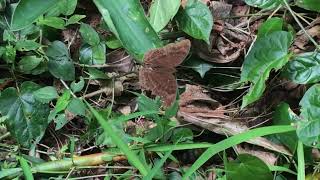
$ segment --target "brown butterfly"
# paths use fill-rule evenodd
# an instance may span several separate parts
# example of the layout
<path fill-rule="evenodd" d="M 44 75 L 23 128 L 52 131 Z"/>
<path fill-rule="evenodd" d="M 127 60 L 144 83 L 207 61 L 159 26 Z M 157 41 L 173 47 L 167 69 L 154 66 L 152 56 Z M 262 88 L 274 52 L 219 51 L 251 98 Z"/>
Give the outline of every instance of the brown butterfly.
<path fill-rule="evenodd" d="M 175 68 L 187 57 L 191 46 L 190 40 L 183 40 L 178 42 L 169 44 L 163 47 L 151 50 L 147 52 L 144 56 L 144 63 L 142 67 L 139 72 L 139 81 L 141 88 L 147 90 L 151 91 L 153 95 L 160 96 L 162 100 L 165 107 L 168 107 L 175 101 L 176 97 L 177 83 L 174 75 L 172 74 L 176 72 Z"/>

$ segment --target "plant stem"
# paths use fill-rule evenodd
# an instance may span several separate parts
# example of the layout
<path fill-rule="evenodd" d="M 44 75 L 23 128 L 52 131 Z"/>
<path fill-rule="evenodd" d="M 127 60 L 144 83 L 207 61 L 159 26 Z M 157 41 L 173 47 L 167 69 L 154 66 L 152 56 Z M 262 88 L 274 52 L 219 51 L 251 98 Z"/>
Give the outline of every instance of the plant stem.
<path fill-rule="evenodd" d="M 301 29 L 306 35 L 311 42 L 316 46 L 316 49 L 320 49 L 320 48 L 318 44 L 305 29 L 299 20 L 296 16 L 295 14 L 286 0 L 283 0 L 284 3 L 286 7 L 289 11 L 297 23 Z"/>

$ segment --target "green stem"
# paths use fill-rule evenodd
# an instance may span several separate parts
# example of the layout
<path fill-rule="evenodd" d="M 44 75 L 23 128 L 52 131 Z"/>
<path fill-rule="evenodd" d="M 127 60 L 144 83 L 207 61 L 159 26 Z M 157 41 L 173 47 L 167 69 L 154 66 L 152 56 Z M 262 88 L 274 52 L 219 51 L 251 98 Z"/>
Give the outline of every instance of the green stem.
<path fill-rule="evenodd" d="M 298 143 L 297 151 L 298 163 L 298 178 L 296 179 L 301 180 L 305 180 L 305 166 L 304 153 L 304 149 L 303 144 L 300 140 Z"/>

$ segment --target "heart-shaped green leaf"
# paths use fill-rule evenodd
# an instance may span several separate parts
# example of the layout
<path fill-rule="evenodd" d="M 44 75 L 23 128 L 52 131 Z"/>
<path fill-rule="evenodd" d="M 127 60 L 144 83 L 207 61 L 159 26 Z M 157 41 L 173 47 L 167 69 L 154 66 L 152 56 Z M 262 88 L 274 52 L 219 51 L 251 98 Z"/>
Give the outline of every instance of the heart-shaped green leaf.
<path fill-rule="evenodd" d="M 302 99 L 299 104 L 301 107 L 301 112 L 300 116 L 304 119 L 298 121 L 297 132 L 298 137 L 300 141 L 302 141 L 305 145 L 320 148 L 320 118 L 319 120 L 320 114 L 320 84 L 316 84 L 309 88 L 308 90 L 304 95 Z"/>
<path fill-rule="evenodd" d="M 48 119 L 49 111 L 50 110 L 48 104 L 43 104 L 36 100 L 33 94 L 34 91 L 39 90 L 40 86 L 32 82 L 23 82 L 18 92 L 16 88 L 10 87 L 6 89 L 1 93 L 0 100 L 0 112 L 3 116 L 7 116 L 6 123 L 8 129 L 13 137 L 18 141 L 18 143 L 28 148 L 32 143 L 34 141 L 38 142 L 43 135 L 49 123 Z"/>
<path fill-rule="evenodd" d="M 257 39 L 253 46 L 253 47 L 245 59 L 242 69 L 241 76 L 241 82 L 247 82 L 249 81 L 253 83 L 248 93 L 243 97 L 242 108 L 255 101 L 262 95 L 265 89 L 265 81 L 267 80 L 272 69 L 278 70 L 279 69 L 286 64 L 289 59 L 288 50 L 292 42 L 293 38 L 291 33 L 283 31 L 276 31 L 264 37 Z"/>
<path fill-rule="evenodd" d="M 309 52 L 298 55 L 291 60 L 289 62 L 285 67 L 285 69 L 283 73 L 283 75 L 291 80 L 296 83 L 300 84 L 304 84 L 315 83 L 320 81 L 320 53 L 314 52 Z"/>
<path fill-rule="evenodd" d="M 180 5 L 180 0 L 154 0 L 151 5 L 149 12 L 150 15 L 149 20 L 150 23 L 156 32 L 157 32 L 161 31 L 176 14 L 178 12 Z"/>
<path fill-rule="evenodd" d="M 185 8 L 184 9 L 180 9 L 176 17 L 179 27 L 182 30 L 189 35 L 197 39 L 201 39 L 209 43 L 209 38 L 213 25 L 213 19 L 212 14 L 207 6 L 201 2 L 197 0 L 188 0 L 188 2 Z"/>
<path fill-rule="evenodd" d="M 70 56 L 67 48 L 63 42 L 59 41 L 55 41 L 51 44 L 50 44 L 46 52 L 46 56 L 47 55 L 49 59 L 48 66 L 49 72 L 55 77 L 63 80 L 70 81 L 74 80 L 75 76 L 75 69 L 74 65 L 70 60 Z"/>

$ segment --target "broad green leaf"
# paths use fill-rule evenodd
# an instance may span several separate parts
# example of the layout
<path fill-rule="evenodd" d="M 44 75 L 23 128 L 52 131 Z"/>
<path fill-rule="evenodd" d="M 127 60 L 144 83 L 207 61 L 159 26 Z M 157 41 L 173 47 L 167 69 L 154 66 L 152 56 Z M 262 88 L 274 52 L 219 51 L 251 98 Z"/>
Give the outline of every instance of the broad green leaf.
<path fill-rule="evenodd" d="M 281 18 L 275 17 L 268 19 L 259 27 L 257 37 L 258 35 L 258 38 L 265 36 L 266 36 L 271 33 L 276 31 L 280 31 L 283 30 L 284 22 L 285 21 Z"/>
<path fill-rule="evenodd" d="M 80 23 L 78 22 L 86 17 L 86 15 L 82 15 L 74 14 L 76 15 L 72 15 L 66 22 L 66 26 L 73 24 Z"/>
<path fill-rule="evenodd" d="M 116 0 L 118 1 L 110 0 L 93 0 L 99 10 L 108 26 L 121 42 L 124 48 L 139 61 L 142 62 L 144 53 L 151 49 L 157 48 L 162 46 L 162 43 L 157 34 L 152 27 L 145 16 L 144 11 L 141 5 L 138 1 Z"/>
<path fill-rule="evenodd" d="M 68 105 L 66 109 L 70 112 L 74 114 L 75 115 L 85 116 L 86 112 L 86 107 L 84 103 L 81 99 L 77 98 L 72 98 L 72 99 Z"/>
<path fill-rule="evenodd" d="M 171 135 L 171 140 L 173 143 L 186 142 L 191 142 L 193 141 L 193 137 L 194 135 L 191 129 L 187 128 L 178 128 L 174 130 L 172 136 Z"/>
<path fill-rule="evenodd" d="M 225 164 L 227 179 L 247 180 L 250 179 L 269 180 L 273 179 L 273 176 L 269 168 L 262 160 L 257 157 L 253 156 L 249 154 L 239 154 L 236 160 L 228 162 Z"/>
<path fill-rule="evenodd" d="M 110 79 L 110 77 L 108 75 L 101 71 L 96 68 L 88 68 L 88 73 L 87 73 L 89 76 L 89 78 L 94 80 L 95 79 Z"/>
<path fill-rule="evenodd" d="M 192 57 L 183 64 L 187 66 L 187 68 L 191 68 L 192 69 L 196 72 L 202 77 L 200 78 L 204 78 L 205 74 L 211 69 L 214 67 L 213 65 L 202 60 L 198 58 L 194 58 Z"/>
<path fill-rule="evenodd" d="M 98 34 L 90 25 L 83 23 L 82 22 L 80 28 L 79 32 L 80 32 L 83 39 L 85 43 L 87 43 L 92 46 L 95 46 L 99 44 L 100 43 L 100 39 Z"/>
<path fill-rule="evenodd" d="M 185 8 L 181 8 L 178 13 L 176 17 L 179 27 L 182 30 L 186 33 L 194 38 L 199 39 L 201 39 L 209 43 L 209 39 L 210 35 L 213 25 L 213 19 L 212 14 L 207 6 L 201 2 L 197 0 L 188 0 L 188 2 Z"/>
<path fill-rule="evenodd" d="M 3 59 L 8 63 L 13 63 L 15 61 L 16 55 L 16 49 L 11 45 L 7 45 L 5 48 L 5 52 L 3 54 Z"/>
<path fill-rule="evenodd" d="M 299 118 L 290 108 L 288 104 L 284 103 L 282 103 L 278 106 L 277 106 L 276 110 L 273 115 L 273 124 L 276 125 L 289 125 L 296 122 Z M 283 144 L 290 149 L 291 152 L 295 152 L 297 145 L 298 141 L 297 136 L 295 132 L 290 132 L 286 133 L 272 135 L 277 139 Z"/>
<path fill-rule="evenodd" d="M 62 14 L 68 16 L 74 13 L 75 10 L 77 5 L 78 0 L 62 0 L 64 8 L 62 12 Z"/>
<path fill-rule="evenodd" d="M 54 7 L 50 8 L 50 9 L 46 14 L 46 16 L 54 16 L 56 17 L 62 14 L 66 16 L 72 15 L 75 10 L 77 4 L 77 0 L 59 0 L 59 4 L 58 2 Z"/>
<path fill-rule="evenodd" d="M 70 60 L 70 56 L 67 48 L 63 42 L 59 41 L 54 41 L 49 46 L 46 52 L 46 56 L 47 55 L 49 59 L 48 66 L 49 72 L 55 77 L 63 80 L 70 81 L 74 80 L 75 76 L 75 69 L 74 65 Z"/>
<path fill-rule="evenodd" d="M 58 94 L 56 88 L 51 86 L 47 86 L 42 88 L 41 88 L 33 92 L 33 95 L 37 101 L 44 103 L 48 103 L 53 100 L 57 98 L 58 98 Z"/>
<path fill-rule="evenodd" d="M 24 56 L 18 63 L 18 67 L 20 71 L 27 74 L 31 74 L 32 73 L 32 69 L 33 70 L 44 60 L 41 58 L 39 58 L 35 56 Z"/>
<path fill-rule="evenodd" d="M 65 29 L 65 23 L 64 19 L 63 19 L 59 17 L 46 17 L 44 18 L 40 18 L 38 22 L 39 25 L 44 25 L 58 29 Z"/>
<path fill-rule="evenodd" d="M 243 96 L 242 108 L 255 101 L 262 95 L 265 88 L 265 82 L 268 78 L 270 73 L 273 69 L 277 70 L 286 64 L 289 58 L 288 51 L 293 39 L 291 33 L 283 31 L 278 31 L 270 34 L 264 37 L 257 39 L 248 55 L 246 57 L 243 64 L 241 75 L 241 81 L 244 82 L 248 82 L 248 81 L 253 83 L 247 95 Z"/>
<path fill-rule="evenodd" d="M 281 6 L 282 0 L 245 0 L 246 4 L 250 5 L 251 6 L 258 7 L 264 9 L 272 9 L 278 7 L 280 4 Z"/>
<path fill-rule="evenodd" d="M 74 94 L 75 93 L 80 92 L 83 88 L 85 84 L 85 83 L 84 79 L 81 75 L 80 78 L 79 82 L 77 82 L 73 81 L 70 86 Z"/>
<path fill-rule="evenodd" d="M 54 121 L 56 124 L 55 129 L 56 131 L 60 129 L 69 122 L 64 113 L 60 114 L 58 114 L 56 118 L 55 117 Z"/>
<path fill-rule="evenodd" d="M 180 5 L 180 0 L 153 0 L 153 1 L 150 8 L 149 13 L 150 14 L 149 21 L 155 31 L 158 32 L 162 30 L 176 14 L 178 12 Z"/>
<path fill-rule="evenodd" d="M 309 10 L 320 12 L 320 5 L 319 0 L 296 0 L 296 2 L 298 6 L 303 8 Z"/>
<path fill-rule="evenodd" d="M 284 72 L 283 70 L 283 75 L 292 81 L 298 84 L 306 84 L 315 83 L 320 81 L 320 53 L 314 52 L 307 52 L 296 56 L 291 60 L 288 63 L 285 67 Z"/>
<path fill-rule="evenodd" d="M 71 94 L 70 90 L 65 90 L 62 96 L 58 98 L 55 108 L 56 113 L 58 113 L 65 110 L 68 105 L 70 102 Z"/>
<path fill-rule="evenodd" d="M 20 30 L 24 28 L 32 23 L 39 17 L 45 13 L 52 7 L 56 5 L 59 1 L 60 0 L 20 0 L 20 1 L 15 10 L 11 21 L 11 30 L 15 31 Z"/>
<path fill-rule="evenodd" d="M 80 51 L 80 55 L 79 60 L 81 64 L 87 64 L 91 65 L 96 64 L 104 64 L 106 60 L 106 49 L 105 44 L 101 43 L 97 44 L 99 45 L 93 46 L 89 46 L 88 44 L 84 44 L 81 48 Z"/>
<path fill-rule="evenodd" d="M 32 40 L 19 40 L 18 42 L 17 40 L 16 47 L 15 45 L 16 50 L 21 51 L 27 51 L 39 49 L 38 48 L 42 45 Z"/>
<path fill-rule="evenodd" d="M 116 49 L 122 47 L 122 45 L 120 41 L 114 36 L 109 37 L 106 41 L 106 45 L 108 46 L 108 48 L 112 49 Z"/>
<path fill-rule="evenodd" d="M 320 100 L 319 96 L 320 92 L 320 84 L 316 84 L 309 88 L 308 90 L 304 95 L 302 99 L 299 104 L 301 107 L 301 113 L 300 115 L 303 119 L 299 121 L 298 120 L 297 133 L 299 140 L 303 142 L 304 145 L 320 148 L 320 118 L 319 120 L 320 114 Z"/>
<path fill-rule="evenodd" d="M 18 92 L 15 88 L 11 87 L 6 89 L 1 93 L 0 100 L 0 112 L 3 116 L 7 116 L 6 124 L 11 134 L 22 146 L 29 147 L 33 141 L 39 142 L 45 131 L 49 123 L 48 119 L 49 111 L 49 105 L 38 102 L 32 93 L 40 88 L 40 86 L 32 82 L 26 81 L 21 86 Z"/>
<path fill-rule="evenodd" d="M 143 94 L 133 93 L 138 96 L 138 105 L 139 111 L 143 112 L 146 111 L 159 111 L 159 110 L 161 106 L 161 102 L 159 97 L 158 96 L 155 100 L 151 99 Z"/>

